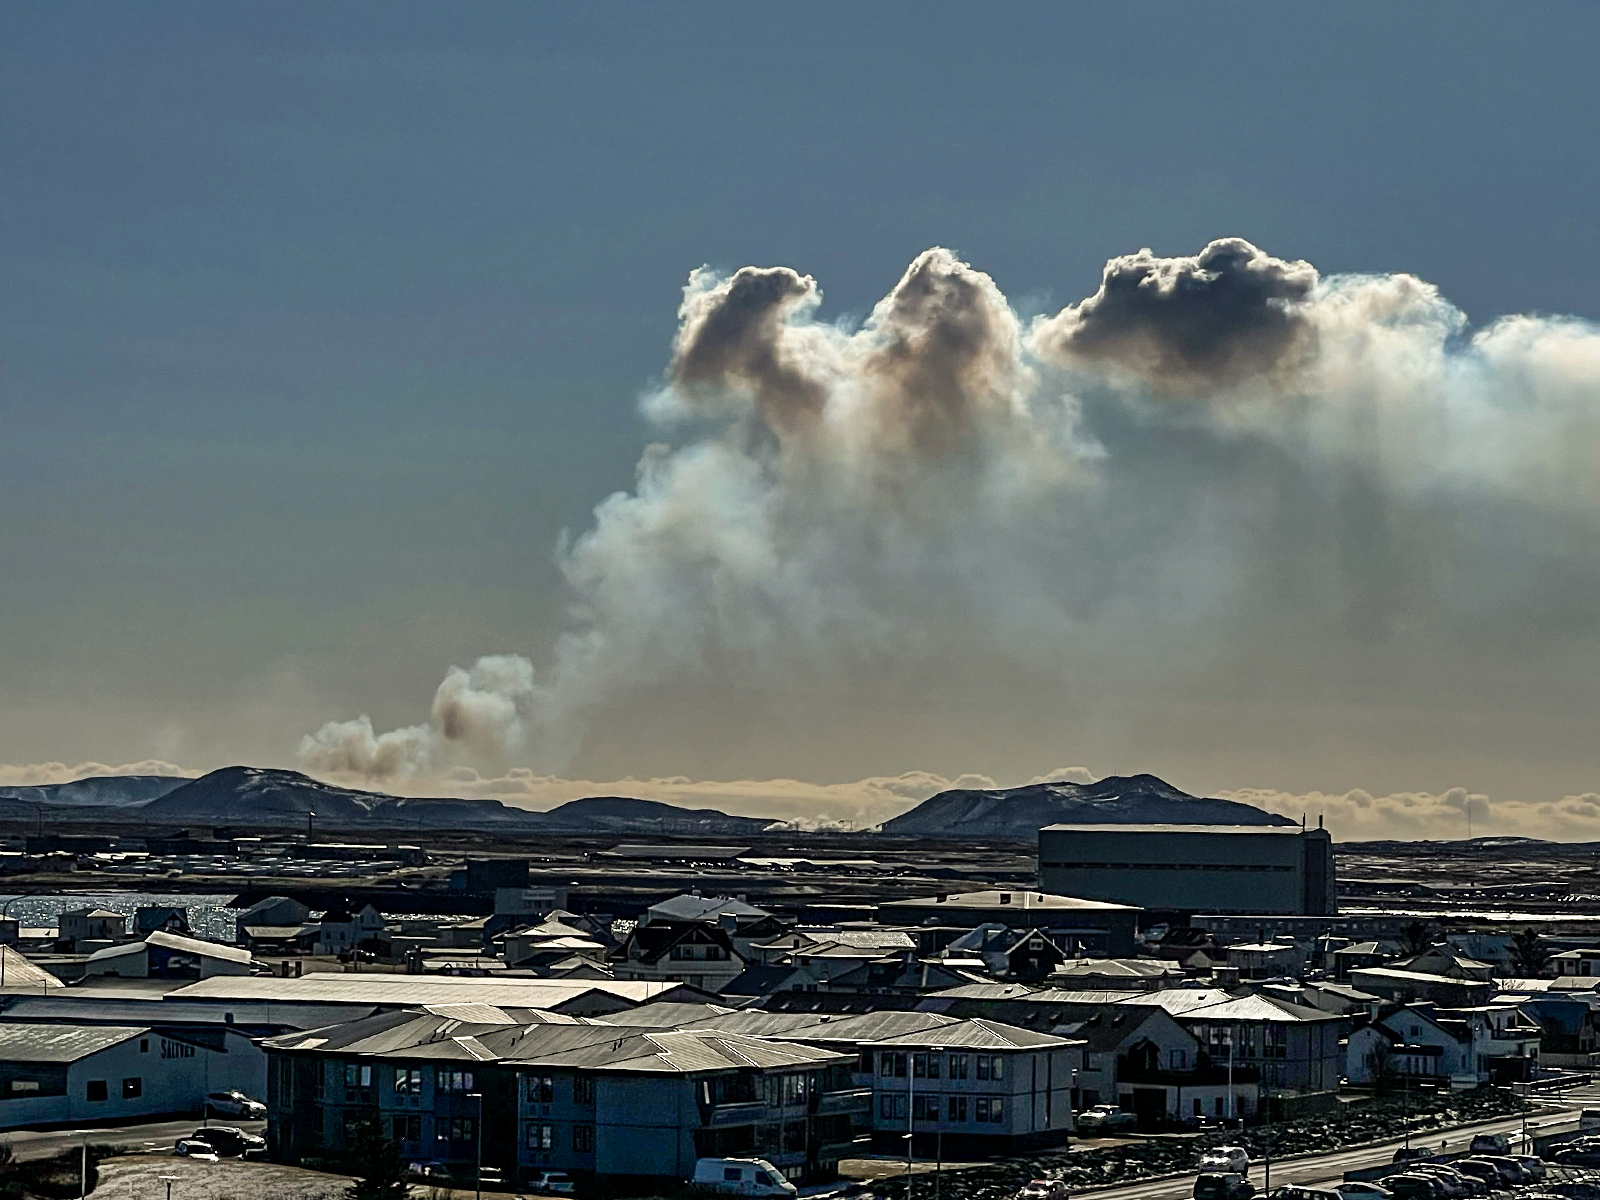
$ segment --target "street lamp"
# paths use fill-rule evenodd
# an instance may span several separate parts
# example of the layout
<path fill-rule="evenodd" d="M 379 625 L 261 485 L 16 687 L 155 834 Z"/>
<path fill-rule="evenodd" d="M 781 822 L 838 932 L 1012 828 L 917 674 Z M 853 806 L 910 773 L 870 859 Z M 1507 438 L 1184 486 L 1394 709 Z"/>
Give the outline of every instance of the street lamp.
<path fill-rule="evenodd" d="M 475 1192 L 476 1200 L 481 1200 L 482 1190 L 482 1154 L 483 1096 L 481 1092 L 468 1093 L 468 1098 L 473 1098 L 477 1100 L 477 1118 L 475 1126 L 476 1160 L 475 1183 Z"/>
<path fill-rule="evenodd" d="M 166 1200 L 171 1200 L 172 1192 L 172 1184 L 180 1177 L 172 1175 L 159 1175 L 157 1180 L 165 1182 L 166 1186 Z"/>

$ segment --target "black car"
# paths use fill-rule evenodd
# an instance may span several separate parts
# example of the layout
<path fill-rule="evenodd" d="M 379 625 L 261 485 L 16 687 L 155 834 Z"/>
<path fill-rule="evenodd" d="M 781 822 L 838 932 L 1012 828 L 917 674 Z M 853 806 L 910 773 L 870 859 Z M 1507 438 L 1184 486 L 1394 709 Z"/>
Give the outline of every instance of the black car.
<path fill-rule="evenodd" d="M 196 1130 L 191 1136 L 212 1146 L 219 1156 L 230 1157 L 243 1157 L 258 1156 L 265 1153 L 267 1144 L 263 1137 L 230 1126 L 208 1126 Z"/>

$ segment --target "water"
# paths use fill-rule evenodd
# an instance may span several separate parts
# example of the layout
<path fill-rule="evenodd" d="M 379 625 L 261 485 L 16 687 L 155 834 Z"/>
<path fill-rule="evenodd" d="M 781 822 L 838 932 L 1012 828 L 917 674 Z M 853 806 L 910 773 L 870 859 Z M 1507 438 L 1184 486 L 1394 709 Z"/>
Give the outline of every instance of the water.
<path fill-rule="evenodd" d="M 134 892 L 108 892 L 65 895 L 37 895 L 0 897 L 0 908 L 24 928 L 45 928 L 57 926 L 59 913 L 87 906 L 127 914 L 131 933 L 133 915 L 137 908 L 156 905 L 186 908 L 189 925 L 196 936 L 231 944 L 234 940 L 237 911 L 226 907 L 234 894 L 177 894 Z"/>

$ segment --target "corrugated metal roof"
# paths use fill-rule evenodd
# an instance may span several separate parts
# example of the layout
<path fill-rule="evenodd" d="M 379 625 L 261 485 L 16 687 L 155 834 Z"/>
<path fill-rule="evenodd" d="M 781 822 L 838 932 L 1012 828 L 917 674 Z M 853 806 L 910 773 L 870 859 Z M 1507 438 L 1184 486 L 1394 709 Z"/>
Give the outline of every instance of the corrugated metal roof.
<path fill-rule="evenodd" d="M 426 976 L 375 973 L 316 973 L 294 978 L 263 976 L 220 976 L 195 982 L 172 993 L 176 999 L 190 999 L 286 1002 L 316 1002 L 412 1006 L 468 1002 L 515 1007 L 550 1008 L 596 991 L 639 1003 L 681 986 L 675 982 L 596 980 L 494 979 L 448 976 Z"/>
<path fill-rule="evenodd" d="M 11 947 L 0 945 L 0 961 L 3 965 L 3 991 L 15 989 L 44 990 L 65 988 L 65 983 L 43 967 L 39 966 Z"/>
<path fill-rule="evenodd" d="M 0 1023 L 0 1062 L 70 1063 L 149 1032 L 148 1027 L 130 1026 L 78 1026 L 54 1024 Z"/>
<path fill-rule="evenodd" d="M 938 1028 L 875 1040 L 872 1045 L 918 1047 L 937 1045 L 943 1048 L 979 1049 L 1010 1049 L 1061 1047 L 1072 1044 L 1066 1039 L 984 1019 L 966 1019 Z"/>
<path fill-rule="evenodd" d="M 995 889 L 962 893 L 882 902 L 877 909 L 892 911 L 903 908 L 922 907 L 940 904 L 954 908 L 972 908 L 993 909 L 999 914 L 1017 911 L 1141 911 L 1135 906 L 1029 891 Z"/>

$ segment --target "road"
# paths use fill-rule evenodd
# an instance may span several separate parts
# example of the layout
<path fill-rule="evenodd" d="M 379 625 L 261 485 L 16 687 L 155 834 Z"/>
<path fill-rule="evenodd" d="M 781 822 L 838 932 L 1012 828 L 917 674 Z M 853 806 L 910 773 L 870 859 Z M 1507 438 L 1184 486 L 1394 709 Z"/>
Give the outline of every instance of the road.
<path fill-rule="evenodd" d="M 1272 1163 L 1270 1183 L 1273 1188 L 1285 1185 L 1327 1186 L 1341 1181 L 1345 1172 L 1390 1163 L 1395 1149 L 1405 1144 L 1403 1138 L 1383 1143 L 1339 1151 L 1325 1155 Z M 1192 1194 L 1194 1175 L 1189 1175 L 1082 1193 L 1097 1200 L 1187 1200 Z M 1413 1144 L 1436 1148 L 1444 1141 L 1446 1152 L 1465 1152 L 1473 1136 L 1483 1133 L 1520 1134 L 1524 1126 L 1521 1116 L 1462 1127 L 1413 1139 Z M 1571 1095 L 1562 1099 L 1563 1108 L 1550 1107 L 1529 1115 L 1527 1127 L 1532 1137 L 1575 1130 L 1578 1116 L 1576 1108 L 1564 1108 L 1566 1104 L 1581 1105 L 1587 1097 Z M 1266 1180 L 1263 1163 L 1252 1164 L 1250 1178 L 1264 1193 Z"/>
<path fill-rule="evenodd" d="M 83 1132 L 67 1130 L 53 1131 L 14 1131 L 0 1135 L 9 1144 L 18 1159 L 45 1158 L 68 1149 L 75 1149 L 83 1143 L 116 1145 L 154 1152 L 170 1151 L 176 1139 L 192 1134 L 203 1123 L 198 1116 L 178 1120 L 91 1128 Z M 212 1118 L 211 1125 L 230 1125 L 249 1132 L 265 1134 L 265 1120 L 250 1121 Z"/>

